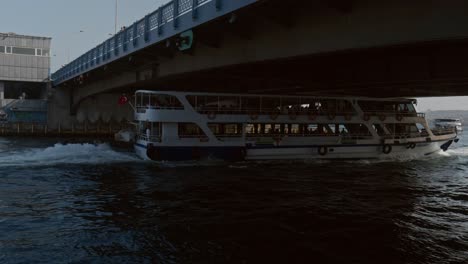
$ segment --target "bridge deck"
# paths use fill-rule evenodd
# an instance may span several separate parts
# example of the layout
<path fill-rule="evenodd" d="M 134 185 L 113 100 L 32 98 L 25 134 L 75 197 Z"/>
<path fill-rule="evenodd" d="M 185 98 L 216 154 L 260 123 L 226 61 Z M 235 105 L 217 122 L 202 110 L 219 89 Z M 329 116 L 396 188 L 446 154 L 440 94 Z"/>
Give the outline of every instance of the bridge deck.
<path fill-rule="evenodd" d="M 173 0 L 118 33 L 63 67 L 52 75 L 52 79 L 55 86 L 93 70 L 108 64 L 116 60 L 134 53 L 147 47 L 166 40 L 188 30 L 195 28 L 200 25 L 242 8 L 260 0 Z"/>

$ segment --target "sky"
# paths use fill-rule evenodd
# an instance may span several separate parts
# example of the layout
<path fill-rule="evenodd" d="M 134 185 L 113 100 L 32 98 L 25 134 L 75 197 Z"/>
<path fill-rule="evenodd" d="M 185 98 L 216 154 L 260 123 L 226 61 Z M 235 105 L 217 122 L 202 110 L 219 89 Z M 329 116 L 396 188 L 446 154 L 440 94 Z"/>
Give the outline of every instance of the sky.
<path fill-rule="evenodd" d="M 101 43 L 108 38 L 115 32 L 115 6 L 116 0 L 0 0 L 1 7 L 0 12 L 0 33 L 13 32 L 19 34 L 52 37 L 52 59 L 52 73 L 68 62 Z M 130 25 L 170 0 L 118 0 L 118 28 Z"/>
<path fill-rule="evenodd" d="M 1 7 L 0 12 L 0 33 L 13 32 L 19 34 L 52 37 L 52 73 L 59 68 L 80 55 L 101 43 L 108 38 L 115 32 L 115 0 L 0 0 Z M 118 0 L 118 28 L 130 25 L 170 0 Z M 468 110 L 468 97 L 443 97 L 441 98 L 419 98 L 418 111 L 437 110 Z"/>

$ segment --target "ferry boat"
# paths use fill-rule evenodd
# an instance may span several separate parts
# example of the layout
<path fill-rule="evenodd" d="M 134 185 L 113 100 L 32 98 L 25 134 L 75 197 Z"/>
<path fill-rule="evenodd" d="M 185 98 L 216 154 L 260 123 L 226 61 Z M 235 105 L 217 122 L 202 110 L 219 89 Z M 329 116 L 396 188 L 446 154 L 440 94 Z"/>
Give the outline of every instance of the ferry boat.
<path fill-rule="evenodd" d="M 375 159 L 415 157 L 427 155 L 447 150 L 453 142 L 458 142 L 457 135 L 453 128 L 430 130 L 424 114 L 416 112 L 414 99 L 390 99 L 265 95 L 212 93 L 199 93 L 139 90 L 135 94 L 135 117 L 137 128 L 134 147 L 138 156 L 144 159 L 159 161 L 171 161 L 194 160 L 208 158 L 234 161 L 243 160 L 331 159 Z"/>
<path fill-rule="evenodd" d="M 435 127 L 440 129 L 440 128 L 444 129 L 449 128 L 455 128 L 458 133 L 462 133 L 463 132 L 463 128 L 462 123 L 460 119 L 446 118 L 442 119 L 435 119 L 434 121 Z"/>

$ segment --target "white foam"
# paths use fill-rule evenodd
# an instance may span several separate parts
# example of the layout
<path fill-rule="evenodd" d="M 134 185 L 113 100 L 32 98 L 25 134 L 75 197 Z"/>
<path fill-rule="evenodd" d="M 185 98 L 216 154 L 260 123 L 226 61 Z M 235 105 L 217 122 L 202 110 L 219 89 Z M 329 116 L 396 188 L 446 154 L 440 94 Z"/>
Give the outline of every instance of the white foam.
<path fill-rule="evenodd" d="M 107 163 L 130 162 L 140 161 L 133 153 L 123 153 L 115 151 L 107 144 L 100 144 L 96 145 L 92 144 L 55 144 L 54 146 L 46 148 L 36 149 L 31 149 L 20 151 L 2 153 L 0 157 L 0 167 L 11 166 L 38 166 L 64 164 L 98 164 Z"/>
<path fill-rule="evenodd" d="M 468 156 L 468 146 L 463 146 L 465 147 L 453 148 L 455 149 L 450 149 L 445 153 L 451 156 L 453 155 L 456 156 Z"/>

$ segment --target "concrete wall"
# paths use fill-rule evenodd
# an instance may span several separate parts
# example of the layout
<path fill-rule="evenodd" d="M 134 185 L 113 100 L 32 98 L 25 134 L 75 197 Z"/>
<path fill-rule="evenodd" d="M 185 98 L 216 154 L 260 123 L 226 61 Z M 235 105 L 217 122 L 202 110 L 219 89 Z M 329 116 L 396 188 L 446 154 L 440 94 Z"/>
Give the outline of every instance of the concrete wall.
<path fill-rule="evenodd" d="M 111 123 L 125 123 L 133 121 L 134 117 L 134 112 L 130 104 L 122 105 L 124 106 L 118 105 L 118 101 L 121 95 L 122 94 L 102 94 L 91 96 L 82 101 L 80 105 L 75 110 L 77 115 L 70 115 L 70 101 L 71 89 L 63 89 L 59 90 L 55 90 L 49 100 L 48 119 L 48 125 L 50 129 L 57 129 L 59 126 L 63 129 L 71 129 L 74 125 L 74 127 L 82 125 L 85 123 L 92 124 L 100 123 L 104 125 Z"/>

